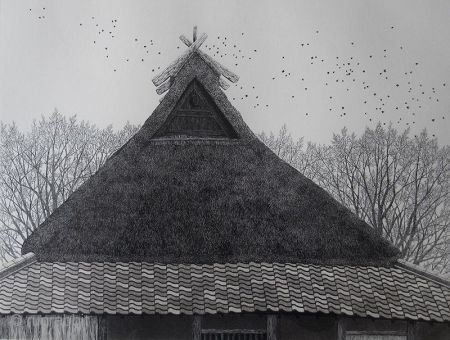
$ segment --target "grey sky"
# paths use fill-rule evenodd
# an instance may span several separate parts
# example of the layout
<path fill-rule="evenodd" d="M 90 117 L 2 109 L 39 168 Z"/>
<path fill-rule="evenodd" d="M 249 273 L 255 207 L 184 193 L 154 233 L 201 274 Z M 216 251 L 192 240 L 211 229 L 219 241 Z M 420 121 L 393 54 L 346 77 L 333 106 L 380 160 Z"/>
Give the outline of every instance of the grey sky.
<path fill-rule="evenodd" d="M 184 34 L 191 38 L 194 23 L 209 36 L 202 49 L 210 54 L 219 46 L 219 53 L 214 57 L 241 76 L 238 86 L 228 89 L 227 94 L 254 131 L 277 130 L 285 122 L 295 136 L 304 136 L 306 140 L 324 142 L 329 140 L 332 133 L 345 126 L 357 132 L 380 121 L 389 122 L 402 129 L 411 126 L 414 133 L 425 127 L 444 144 L 450 144 L 450 4 L 447 0 L 421 1 L 414 0 L 380 1 L 373 0 L 271 1 L 204 1 L 34 0 L 0 0 L 0 120 L 8 122 L 15 121 L 24 128 L 41 115 L 51 113 L 55 107 L 64 114 L 77 116 L 102 126 L 112 123 L 116 128 L 125 122 L 142 123 L 159 103 L 151 78 L 185 49 L 177 36 Z"/>

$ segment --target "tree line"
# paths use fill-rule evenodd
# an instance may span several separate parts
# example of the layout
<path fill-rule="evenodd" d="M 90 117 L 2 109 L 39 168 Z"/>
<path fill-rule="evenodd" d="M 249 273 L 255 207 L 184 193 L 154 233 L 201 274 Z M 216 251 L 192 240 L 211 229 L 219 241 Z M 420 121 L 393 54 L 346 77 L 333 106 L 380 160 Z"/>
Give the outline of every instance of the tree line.
<path fill-rule="evenodd" d="M 439 146 L 436 138 L 431 138 L 425 130 L 413 137 L 409 130 L 399 131 L 391 126 L 384 127 L 380 124 L 373 128 L 367 128 L 360 137 L 346 129 L 334 134 L 328 144 L 305 143 L 303 138 L 294 139 L 285 125 L 276 133 L 260 133 L 259 138 L 281 158 L 328 191 L 339 201 L 374 228 L 379 235 L 386 238 L 399 248 L 404 259 L 443 272 L 449 272 L 450 248 L 450 146 Z M 20 255 L 21 244 L 61 203 L 102 165 L 108 157 L 120 147 L 138 130 L 138 126 L 127 124 L 118 131 L 111 127 L 101 128 L 73 117 L 66 117 L 56 111 L 49 116 L 34 122 L 29 131 L 22 131 L 14 124 L 0 124 L 0 260 L 7 261 Z"/>
<path fill-rule="evenodd" d="M 34 121 L 29 131 L 23 132 L 14 124 L 0 124 L 0 260 L 7 261 L 20 255 L 20 249 L 23 242 L 62 202 L 100 167 L 110 155 L 122 145 L 137 131 L 137 127 L 127 123 L 121 130 L 114 131 L 112 127 L 100 128 L 83 121 L 78 121 L 75 116 L 67 118 L 56 111 L 48 117 L 43 117 L 38 121 Z"/>
<path fill-rule="evenodd" d="M 367 128 L 360 137 L 346 129 L 334 134 L 329 144 L 304 143 L 303 138 L 293 139 L 285 124 L 276 135 L 261 133 L 259 137 L 267 145 L 280 157 L 328 191 L 339 201 L 374 228 L 377 233 L 391 242 L 400 250 L 403 259 L 442 272 L 449 272 L 450 250 L 450 146 L 440 147 L 436 138 L 431 138 L 424 129 L 419 135 L 411 136 L 409 130 L 399 131 L 390 125 L 386 127 L 379 124 L 373 128 Z"/>

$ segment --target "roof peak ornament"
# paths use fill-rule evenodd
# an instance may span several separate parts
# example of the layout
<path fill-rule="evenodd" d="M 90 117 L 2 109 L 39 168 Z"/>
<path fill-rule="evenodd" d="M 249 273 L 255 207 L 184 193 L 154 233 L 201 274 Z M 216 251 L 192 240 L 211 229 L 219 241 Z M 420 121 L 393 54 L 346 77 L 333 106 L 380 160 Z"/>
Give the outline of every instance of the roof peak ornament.
<path fill-rule="evenodd" d="M 194 26 L 193 29 L 193 41 L 194 43 L 197 39 L 197 26 Z"/>
<path fill-rule="evenodd" d="M 157 88 L 156 92 L 160 95 L 169 90 L 173 82 L 175 76 L 191 56 L 192 54 L 197 53 L 216 73 L 220 75 L 219 82 L 220 87 L 224 90 L 228 89 L 230 85 L 221 77 L 223 77 L 229 80 L 230 82 L 235 83 L 239 80 L 238 76 L 224 66 L 202 51 L 201 52 L 200 48 L 207 38 L 207 33 L 202 33 L 197 39 L 197 26 L 193 26 L 193 39 L 192 43 L 187 37 L 181 34 L 179 38 L 188 48 L 183 54 L 174 61 L 159 74 L 152 79 L 152 81 Z"/>

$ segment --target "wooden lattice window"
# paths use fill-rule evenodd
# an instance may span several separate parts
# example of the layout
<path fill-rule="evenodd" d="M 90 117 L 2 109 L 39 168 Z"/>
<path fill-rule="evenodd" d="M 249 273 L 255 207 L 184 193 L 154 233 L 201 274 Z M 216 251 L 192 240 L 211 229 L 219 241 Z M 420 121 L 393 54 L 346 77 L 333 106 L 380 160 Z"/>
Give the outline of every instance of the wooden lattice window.
<path fill-rule="evenodd" d="M 201 340 L 267 340 L 266 330 L 252 330 L 234 329 L 226 330 L 206 329 L 201 330 Z"/>
<path fill-rule="evenodd" d="M 345 336 L 345 340 L 407 340 L 407 335 L 405 332 L 393 331 L 346 331 Z"/>
<path fill-rule="evenodd" d="M 225 116 L 219 109 L 212 98 L 203 86 L 197 80 L 193 80 L 189 85 L 172 111 L 162 126 L 156 134 L 156 138 L 174 138 L 189 137 L 212 138 L 237 138 L 237 134 Z"/>

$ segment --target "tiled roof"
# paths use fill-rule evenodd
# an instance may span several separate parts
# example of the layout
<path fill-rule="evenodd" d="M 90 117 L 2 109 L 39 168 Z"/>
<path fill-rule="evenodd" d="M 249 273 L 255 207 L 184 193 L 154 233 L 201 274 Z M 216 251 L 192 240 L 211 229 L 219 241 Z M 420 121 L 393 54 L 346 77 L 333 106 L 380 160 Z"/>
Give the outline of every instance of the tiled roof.
<path fill-rule="evenodd" d="M 330 313 L 364 317 L 443 321 L 450 321 L 450 286 L 415 272 L 403 266 L 386 267 L 324 266 L 286 263 L 288 264 L 248 263 L 203 265 L 186 264 L 120 263 L 80 262 L 56 263 L 46 262 L 27 262 L 15 271 L 0 275 L 0 313 L 23 313 L 144 314 L 192 314 L 271 311 L 310 313 Z"/>

